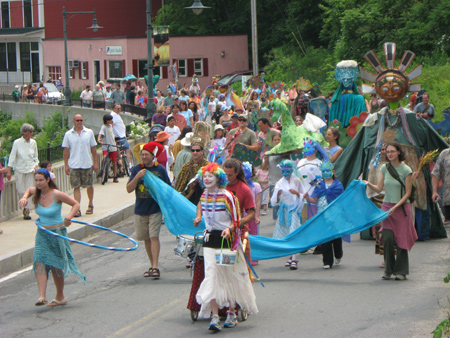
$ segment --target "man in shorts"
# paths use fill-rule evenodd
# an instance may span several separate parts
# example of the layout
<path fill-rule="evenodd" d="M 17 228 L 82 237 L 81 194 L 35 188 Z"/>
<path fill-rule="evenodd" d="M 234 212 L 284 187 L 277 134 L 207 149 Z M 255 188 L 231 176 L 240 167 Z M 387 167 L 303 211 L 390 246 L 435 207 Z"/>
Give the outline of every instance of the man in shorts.
<path fill-rule="evenodd" d="M 93 182 L 93 172 L 98 170 L 97 152 L 96 147 L 97 144 L 92 130 L 83 126 L 83 118 L 81 114 L 75 114 L 73 118 L 74 127 L 65 133 L 62 145 L 64 149 L 64 161 L 66 174 L 70 176 L 70 180 L 71 184 L 74 189 L 74 199 L 80 204 L 81 196 L 80 187 L 87 188 L 87 193 L 89 201 L 86 214 L 93 214 L 93 197 L 94 193 Z M 82 212 L 78 211 L 75 217 L 80 217 Z"/>
<path fill-rule="evenodd" d="M 158 266 L 159 260 L 160 246 L 159 235 L 162 222 L 162 214 L 159 205 L 151 196 L 144 183 L 143 178 L 147 170 L 159 177 L 162 181 L 170 185 L 170 180 L 164 167 L 153 160 L 164 151 L 164 146 L 157 142 L 151 141 L 143 146 L 139 153 L 140 158 L 139 162 L 143 164 L 143 168 L 140 164 L 132 167 L 129 181 L 126 187 L 128 193 L 135 191 L 136 200 L 135 205 L 135 238 L 140 241 L 144 241 L 147 254 L 151 264 L 150 269 L 144 273 L 144 277 L 160 278 L 160 271 Z M 138 144 L 134 147 L 141 147 L 142 144 Z"/>
<path fill-rule="evenodd" d="M 131 151 L 126 135 L 126 127 L 120 115 L 122 107 L 120 104 L 116 103 L 113 107 L 113 111 L 109 114 L 113 117 L 113 128 L 116 144 L 122 147 L 125 151 L 128 158 L 129 165 L 129 169 L 131 169 L 131 162 L 132 158 L 131 155 Z"/>

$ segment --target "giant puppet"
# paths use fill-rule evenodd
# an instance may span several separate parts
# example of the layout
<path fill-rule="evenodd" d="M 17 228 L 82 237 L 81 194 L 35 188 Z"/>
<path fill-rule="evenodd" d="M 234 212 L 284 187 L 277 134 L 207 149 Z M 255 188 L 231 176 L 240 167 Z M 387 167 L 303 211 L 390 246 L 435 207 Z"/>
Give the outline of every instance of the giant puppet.
<path fill-rule="evenodd" d="M 363 127 L 345 149 L 335 164 L 336 174 L 340 181 L 346 186 L 362 174 L 363 179 L 367 179 L 371 170 L 375 170 L 380 144 L 395 141 L 400 143 L 406 157 L 405 162 L 414 170 L 418 169 L 419 158 L 422 154 L 435 149 L 441 150 L 448 148 L 448 144 L 435 132 L 428 122 L 407 109 L 400 106 L 399 101 L 405 96 L 408 91 L 420 91 L 420 83 L 412 84 L 411 82 L 421 75 L 422 66 L 420 65 L 407 74 L 405 72 L 416 55 L 410 51 L 405 51 L 398 67 L 395 67 L 395 57 L 396 47 L 395 43 L 385 43 L 384 47 L 386 62 L 386 67 L 383 66 L 374 51 L 369 51 L 365 56 L 365 60 L 376 70 L 376 75 L 361 67 L 361 78 L 368 82 L 374 83 L 374 85 L 363 84 L 363 94 L 375 93 L 388 102 L 390 106 L 383 108 L 380 112 L 368 115 Z M 421 173 L 416 181 L 417 187 L 417 198 L 414 204 L 416 213 L 415 214 L 419 238 L 424 239 L 428 237 L 440 238 L 447 237 L 440 215 L 431 199 L 432 192 L 430 171 L 429 166 L 424 166 Z"/>

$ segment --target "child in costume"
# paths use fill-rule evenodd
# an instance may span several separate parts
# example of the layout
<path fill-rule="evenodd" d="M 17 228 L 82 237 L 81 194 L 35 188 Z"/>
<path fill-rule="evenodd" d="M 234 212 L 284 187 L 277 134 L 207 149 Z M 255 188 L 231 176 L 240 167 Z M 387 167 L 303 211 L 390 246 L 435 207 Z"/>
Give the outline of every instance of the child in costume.
<path fill-rule="evenodd" d="M 253 314 L 258 312 L 255 297 L 243 251 L 240 245 L 240 217 L 238 201 L 234 195 L 225 189 L 228 182 L 225 172 L 221 169 L 217 163 L 210 163 L 199 170 L 198 174 L 202 184 L 205 188 L 198 205 L 194 226 L 198 226 L 204 214 L 206 226 L 203 248 L 205 271 L 205 277 L 196 295 L 197 303 L 201 305 L 199 316 L 209 318 L 212 311 L 213 316 L 208 329 L 216 332 L 221 331 L 220 320 L 218 313 L 220 308 L 229 307 L 224 327 L 229 328 L 236 326 L 237 322 L 235 311 L 235 304 Z M 237 255 L 235 265 L 231 267 L 216 265 L 215 250 L 220 248 L 224 242 L 232 239 L 232 250 L 236 250 Z"/>
<path fill-rule="evenodd" d="M 261 193 L 262 189 L 259 183 L 253 181 L 252 179 L 255 175 L 255 171 L 252 165 L 248 162 L 244 162 L 243 167 L 246 181 L 252 192 L 253 197 L 256 208 L 255 214 L 255 218 L 249 223 L 249 234 L 254 235 L 258 235 L 259 233 L 260 216 L 261 206 Z M 253 261 L 252 259 L 251 264 L 254 265 L 258 265 L 258 261 Z"/>
<path fill-rule="evenodd" d="M 302 184 L 299 178 L 292 174 L 296 168 L 294 162 L 290 160 L 283 160 L 279 165 L 283 177 L 277 182 L 271 200 L 272 206 L 279 205 L 278 215 L 273 237 L 279 239 L 283 238 L 301 226 L 302 222 L 301 212 L 304 202 L 303 196 L 304 192 Z M 292 255 L 285 264 L 286 267 L 290 267 L 291 270 L 297 270 L 297 264 L 296 255 Z"/>
<path fill-rule="evenodd" d="M 304 198 L 311 203 L 317 203 L 317 212 L 322 211 L 344 191 L 343 186 L 340 181 L 335 178 L 333 172 L 334 167 L 330 160 L 322 163 L 320 168 L 323 178 L 315 188 L 310 197 L 308 193 L 304 193 Z M 342 238 L 339 238 L 320 245 L 323 257 L 323 269 L 332 269 L 333 263 L 339 264 L 343 255 L 342 244 Z"/>

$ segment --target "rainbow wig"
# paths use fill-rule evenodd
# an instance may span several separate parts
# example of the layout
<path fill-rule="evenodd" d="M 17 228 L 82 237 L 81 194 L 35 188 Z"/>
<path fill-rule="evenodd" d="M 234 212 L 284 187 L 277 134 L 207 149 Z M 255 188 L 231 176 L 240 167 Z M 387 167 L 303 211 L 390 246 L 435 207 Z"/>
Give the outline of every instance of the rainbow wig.
<path fill-rule="evenodd" d="M 218 182 L 217 184 L 220 188 L 224 188 L 227 186 L 228 182 L 227 177 L 225 173 L 221 167 L 216 163 L 210 163 L 199 170 L 197 174 L 201 185 L 204 189 L 203 181 L 203 177 L 205 173 L 205 172 L 209 172 L 216 176 L 218 178 Z"/>

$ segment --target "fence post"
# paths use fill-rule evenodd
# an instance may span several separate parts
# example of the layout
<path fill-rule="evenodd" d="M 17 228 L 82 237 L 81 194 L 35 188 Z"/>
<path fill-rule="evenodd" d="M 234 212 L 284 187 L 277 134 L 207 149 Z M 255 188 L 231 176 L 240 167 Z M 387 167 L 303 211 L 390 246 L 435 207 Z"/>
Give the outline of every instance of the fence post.
<path fill-rule="evenodd" d="M 50 161 L 50 143 L 48 143 L 47 148 L 47 161 Z"/>

